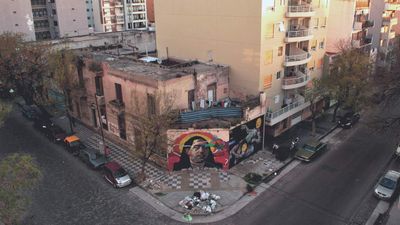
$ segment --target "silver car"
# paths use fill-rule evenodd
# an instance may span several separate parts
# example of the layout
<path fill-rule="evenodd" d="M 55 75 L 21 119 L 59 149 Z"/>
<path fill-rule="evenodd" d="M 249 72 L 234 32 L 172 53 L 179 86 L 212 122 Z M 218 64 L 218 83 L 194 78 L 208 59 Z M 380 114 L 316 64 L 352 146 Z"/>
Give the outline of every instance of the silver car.
<path fill-rule="evenodd" d="M 399 181 L 400 177 L 400 172 L 395 171 L 393 170 L 389 170 L 379 181 L 375 188 L 374 194 L 379 198 L 385 200 L 390 200 L 392 197 L 398 186 Z"/>

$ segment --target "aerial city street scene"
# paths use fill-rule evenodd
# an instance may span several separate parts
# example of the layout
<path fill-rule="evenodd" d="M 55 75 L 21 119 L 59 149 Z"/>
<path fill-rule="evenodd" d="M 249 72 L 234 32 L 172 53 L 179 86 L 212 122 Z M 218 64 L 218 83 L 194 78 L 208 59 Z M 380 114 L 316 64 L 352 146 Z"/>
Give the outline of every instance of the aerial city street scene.
<path fill-rule="evenodd" d="M 196 224 L 219 225 L 400 225 L 400 0 L 2 0 L 0 19 L 0 225 L 173 225 Z"/>

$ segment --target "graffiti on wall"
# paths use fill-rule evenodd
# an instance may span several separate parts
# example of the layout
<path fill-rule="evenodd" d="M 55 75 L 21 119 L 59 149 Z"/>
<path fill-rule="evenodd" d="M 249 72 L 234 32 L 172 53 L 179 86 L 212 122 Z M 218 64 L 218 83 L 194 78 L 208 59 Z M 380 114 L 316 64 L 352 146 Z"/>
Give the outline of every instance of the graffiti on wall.
<path fill-rule="evenodd" d="M 230 148 L 229 164 L 229 168 L 237 164 L 244 159 L 245 159 L 254 153 L 262 148 L 263 136 L 263 128 L 264 124 L 263 120 L 263 116 L 257 118 L 239 126 L 231 130 L 230 133 L 229 150 Z"/>
<path fill-rule="evenodd" d="M 196 131 L 192 132 L 185 133 L 176 138 L 174 142 L 171 150 L 168 155 L 168 169 L 176 171 L 183 169 L 192 168 L 201 168 L 208 167 L 224 169 L 229 169 L 229 156 L 228 147 L 227 143 L 214 135 L 207 132 Z"/>

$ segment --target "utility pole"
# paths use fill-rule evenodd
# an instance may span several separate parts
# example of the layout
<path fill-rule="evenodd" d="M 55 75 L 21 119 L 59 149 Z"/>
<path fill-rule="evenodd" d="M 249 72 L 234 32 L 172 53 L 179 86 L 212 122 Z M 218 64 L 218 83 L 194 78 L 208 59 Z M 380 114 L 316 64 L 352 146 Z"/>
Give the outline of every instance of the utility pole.
<path fill-rule="evenodd" d="M 104 155 L 108 156 L 107 155 L 106 148 L 107 147 L 105 143 L 105 140 L 103 130 L 103 124 L 100 112 L 97 98 L 97 94 L 95 92 L 95 97 L 96 109 L 98 114 L 100 129 L 100 131 L 102 139 L 103 147 L 103 151 Z"/>

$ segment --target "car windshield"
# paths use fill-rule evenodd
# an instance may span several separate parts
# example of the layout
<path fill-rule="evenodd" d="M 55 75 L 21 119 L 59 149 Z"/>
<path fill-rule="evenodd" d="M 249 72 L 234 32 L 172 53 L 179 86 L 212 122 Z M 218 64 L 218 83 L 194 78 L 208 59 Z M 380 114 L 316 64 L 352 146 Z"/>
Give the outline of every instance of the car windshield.
<path fill-rule="evenodd" d="M 103 155 L 99 153 L 96 153 L 92 156 L 94 156 L 94 159 L 101 159 L 105 157 Z"/>
<path fill-rule="evenodd" d="M 122 177 L 128 174 L 127 173 L 123 168 L 121 168 L 117 170 L 114 174 L 114 176 L 118 178 L 118 177 Z"/>
<path fill-rule="evenodd" d="M 53 131 L 56 135 L 57 134 L 63 133 L 63 130 L 59 127 L 53 127 Z"/>
<path fill-rule="evenodd" d="M 78 141 L 74 141 L 70 143 L 70 147 L 79 147 L 80 146 L 80 142 Z"/>
<path fill-rule="evenodd" d="M 305 149 L 305 150 L 314 152 L 315 151 L 315 147 L 311 146 L 306 144 L 306 146 L 305 144 L 303 148 Z"/>
<path fill-rule="evenodd" d="M 396 182 L 392 180 L 385 177 L 380 181 L 380 183 L 379 184 L 384 187 L 390 189 L 394 189 L 396 185 Z"/>

